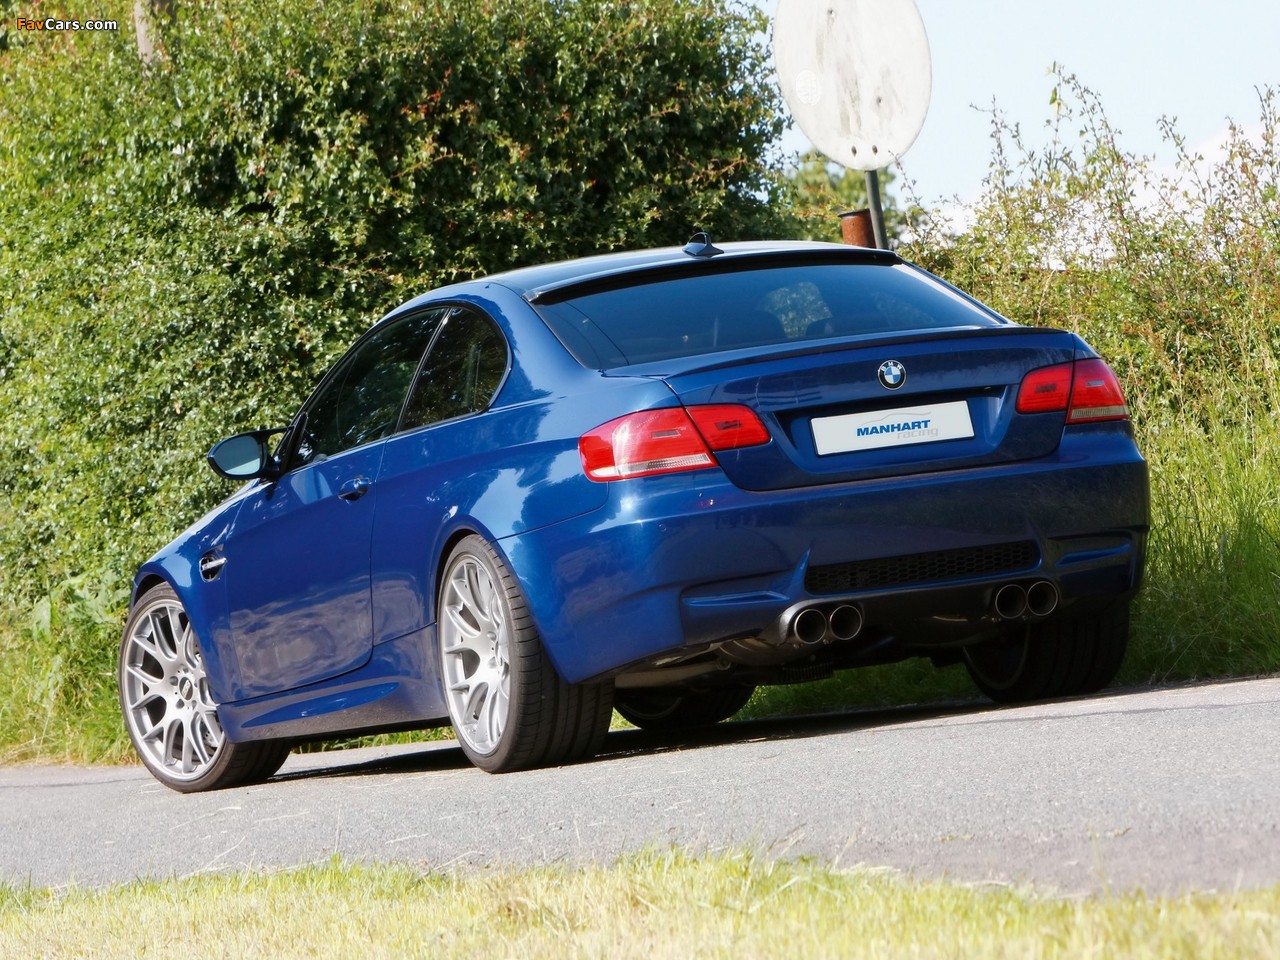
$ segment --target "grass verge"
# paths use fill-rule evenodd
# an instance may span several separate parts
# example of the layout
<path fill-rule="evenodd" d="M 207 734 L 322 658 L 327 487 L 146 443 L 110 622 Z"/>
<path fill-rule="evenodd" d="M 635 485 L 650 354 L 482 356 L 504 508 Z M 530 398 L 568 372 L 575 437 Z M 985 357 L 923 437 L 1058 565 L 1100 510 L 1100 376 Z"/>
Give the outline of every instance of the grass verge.
<path fill-rule="evenodd" d="M 1269 419 L 1231 424 L 1211 422 L 1204 426 L 1148 427 L 1140 440 L 1151 467 L 1152 525 L 1145 586 L 1135 608 L 1131 646 L 1121 679 L 1137 682 L 1233 675 L 1242 676 L 1280 672 L 1280 449 L 1280 434 Z"/>
<path fill-rule="evenodd" d="M 400 865 L 355 865 L 338 861 L 280 873 L 218 875 L 165 883 L 137 883 L 99 891 L 0 888 L 0 957 L 142 957 L 194 952 L 204 958 L 265 956 L 645 958 L 768 957 L 1164 958 L 1273 957 L 1280 955 L 1280 889 L 1154 898 L 1135 893 L 1073 900 L 1051 897 L 1026 889 L 914 881 L 884 871 L 843 870 L 807 862 L 775 862 L 740 852 L 698 858 L 671 851 L 637 854 L 609 867 L 544 867 L 513 872 L 425 873 Z"/>

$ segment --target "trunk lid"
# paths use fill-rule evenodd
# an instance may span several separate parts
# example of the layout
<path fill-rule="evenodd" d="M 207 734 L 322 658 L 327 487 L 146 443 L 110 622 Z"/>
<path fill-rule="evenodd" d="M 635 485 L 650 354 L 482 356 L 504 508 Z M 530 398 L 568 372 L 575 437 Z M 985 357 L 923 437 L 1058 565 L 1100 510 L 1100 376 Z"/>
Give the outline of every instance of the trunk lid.
<path fill-rule="evenodd" d="M 1057 448 L 1066 418 L 1063 412 L 1020 414 L 1015 411 L 1019 385 L 1030 370 L 1094 355 L 1073 333 L 1010 325 L 996 328 L 930 332 L 913 336 L 866 337 L 811 345 L 803 349 L 764 348 L 663 362 L 663 371 L 643 370 L 664 380 L 684 405 L 744 403 L 761 417 L 774 440 L 770 443 L 716 454 L 729 479 L 744 489 L 760 491 L 961 469 L 1046 456 Z"/>

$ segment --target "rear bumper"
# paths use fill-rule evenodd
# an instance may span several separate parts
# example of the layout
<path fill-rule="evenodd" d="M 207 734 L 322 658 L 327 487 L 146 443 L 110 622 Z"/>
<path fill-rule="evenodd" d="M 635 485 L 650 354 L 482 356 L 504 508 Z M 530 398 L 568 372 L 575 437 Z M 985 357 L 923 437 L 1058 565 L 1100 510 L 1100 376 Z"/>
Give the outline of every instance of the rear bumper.
<path fill-rule="evenodd" d="M 519 580 L 555 666 L 572 683 L 719 642 L 750 637 L 776 637 L 789 612 L 810 601 L 856 603 L 873 632 L 917 644 L 955 640 L 971 622 L 986 615 L 992 592 L 1005 583 L 1049 579 L 1058 589 L 1063 613 L 1131 595 L 1141 583 L 1149 511 L 1147 469 L 1126 427 L 1067 430 L 1058 451 L 1041 461 L 762 493 L 736 489 L 718 469 L 610 484 L 610 500 L 596 512 L 499 542 Z M 882 562 L 909 556 L 919 562 Z"/>

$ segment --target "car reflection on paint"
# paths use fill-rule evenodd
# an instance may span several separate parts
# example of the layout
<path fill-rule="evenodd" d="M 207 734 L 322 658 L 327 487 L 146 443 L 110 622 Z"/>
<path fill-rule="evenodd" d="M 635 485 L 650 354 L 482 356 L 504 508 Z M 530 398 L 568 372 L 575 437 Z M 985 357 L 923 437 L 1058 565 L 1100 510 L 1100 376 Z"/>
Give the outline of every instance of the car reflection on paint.
<path fill-rule="evenodd" d="M 1073 333 L 1017 325 L 890 253 L 814 243 L 713 244 L 702 236 L 686 247 L 610 255 L 513 271 L 432 291 L 391 311 L 349 350 L 285 427 L 235 435 L 210 451 L 210 466 L 243 486 L 139 569 L 120 653 L 120 702 L 136 750 L 161 783 L 185 792 L 265 780 L 299 741 L 451 723 L 464 753 L 481 769 L 498 772 L 584 759 L 599 749 L 614 709 L 637 726 L 680 731 L 731 717 L 759 686 L 823 678 L 835 671 L 915 657 L 964 664 L 980 689 L 1001 702 L 1091 692 L 1111 681 L 1125 653 L 1129 603 L 1141 580 L 1148 511 L 1146 474 L 1115 374 Z"/>

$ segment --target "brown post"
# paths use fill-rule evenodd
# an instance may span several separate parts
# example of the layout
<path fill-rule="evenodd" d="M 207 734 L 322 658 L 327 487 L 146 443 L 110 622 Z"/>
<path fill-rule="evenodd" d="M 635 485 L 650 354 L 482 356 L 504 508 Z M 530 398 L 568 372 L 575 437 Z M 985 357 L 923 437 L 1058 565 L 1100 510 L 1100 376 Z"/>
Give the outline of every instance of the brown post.
<path fill-rule="evenodd" d="M 840 212 L 842 238 L 844 243 L 851 245 L 875 249 L 877 245 L 875 241 L 871 210 L 867 209 Z"/>

